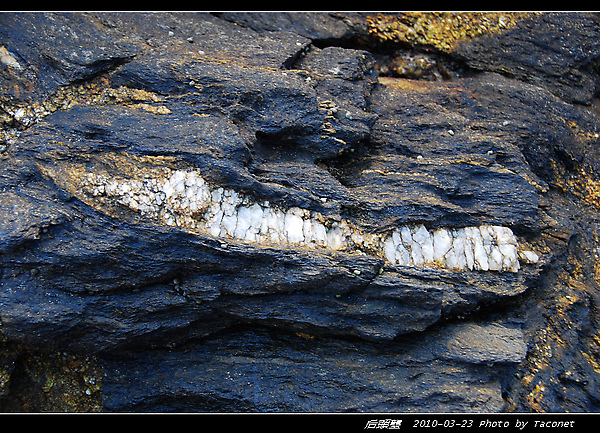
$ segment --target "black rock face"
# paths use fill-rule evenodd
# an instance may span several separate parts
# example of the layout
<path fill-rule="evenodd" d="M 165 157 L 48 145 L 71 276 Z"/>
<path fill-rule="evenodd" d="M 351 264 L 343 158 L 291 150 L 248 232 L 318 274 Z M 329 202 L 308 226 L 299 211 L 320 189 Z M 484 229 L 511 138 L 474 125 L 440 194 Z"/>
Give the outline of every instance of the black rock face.
<path fill-rule="evenodd" d="M 0 14 L 0 94 L 3 146 L 0 155 L 0 329 L 3 343 L 2 410 L 24 410 L 23 377 L 33 376 L 23 353 L 68 353 L 94 360 L 102 371 L 101 385 L 93 390 L 105 412 L 405 412 L 596 411 L 600 355 L 598 339 L 598 206 L 600 202 L 597 154 L 600 124 L 595 104 L 598 57 L 595 48 L 596 14 L 539 14 L 519 18 L 512 28 L 462 40 L 445 54 L 417 44 L 413 48 L 462 64 L 470 73 L 447 81 L 384 77 L 376 60 L 391 49 L 374 38 L 369 14 L 204 14 L 138 13 L 8 14 Z M 464 227 L 508 227 L 518 241 L 520 264 L 514 271 L 455 268 L 440 258 L 420 265 L 391 262 L 384 246 L 397 228 L 422 226 L 433 235 L 439 230 L 459 238 Z M 286 242 L 263 241 L 249 232 L 234 236 L 205 222 L 218 196 L 226 217 L 226 197 L 236 197 L 237 228 L 247 221 L 239 209 L 260 209 L 265 228 L 268 209 L 285 215 Z M 333 236 L 340 227 L 348 227 L 341 247 L 308 242 L 311 224 Z M 568 27 L 561 47 L 547 43 L 545 29 L 555 32 Z M 209 191 L 198 208 L 189 190 Z M 292 225 L 299 221 L 303 242 L 292 241 Z M 30 404 L 29 410 L 48 410 L 42 403 Z M 555 73 L 563 65 L 571 75 Z"/>

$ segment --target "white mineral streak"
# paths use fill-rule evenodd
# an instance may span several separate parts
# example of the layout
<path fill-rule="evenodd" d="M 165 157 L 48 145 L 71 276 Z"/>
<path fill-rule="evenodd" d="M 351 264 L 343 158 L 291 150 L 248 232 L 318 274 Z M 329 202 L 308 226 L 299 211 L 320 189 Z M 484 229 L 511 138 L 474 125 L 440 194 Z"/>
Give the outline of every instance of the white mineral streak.
<path fill-rule="evenodd" d="M 511 230 L 505 227 L 486 225 L 478 227 L 467 227 L 456 230 L 440 229 L 429 231 L 422 224 L 417 226 L 397 228 L 385 242 L 384 254 L 387 261 L 391 263 L 410 266 L 434 263 L 446 268 L 455 269 L 510 271 L 516 272 L 520 269 L 519 259 L 518 242 Z M 520 256 L 524 256 L 526 262 L 537 262 L 538 258 L 532 251 L 523 251 Z"/>
<path fill-rule="evenodd" d="M 401 226 L 388 235 L 380 234 L 376 235 L 364 233 L 346 221 L 326 221 L 319 213 L 295 207 L 284 209 L 271 205 L 267 201 L 259 203 L 228 189 L 208 185 L 197 171 L 167 170 L 164 178 L 147 177 L 143 180 L 110 178 L 92 173 L 88 173 L 84 189 L 93 196 L 106 198 L 128 207 L 146 217 L 160 220 L 168 225 L 203 230 L 217 237 L 231 238 L 265 244 L 286 244 L 333 249 L 352 248 L 373 251 L 383 257 L 390 264 L 409 266 L 437 265 L 448 269 L 517 272 L 521 263 L 535 263 L 540 259 L 535 252 L 521 249 L 515 236 L 509 228 L 489 225 L 456 229 L 443 229 L 429 230 L 423 225 Z"/>

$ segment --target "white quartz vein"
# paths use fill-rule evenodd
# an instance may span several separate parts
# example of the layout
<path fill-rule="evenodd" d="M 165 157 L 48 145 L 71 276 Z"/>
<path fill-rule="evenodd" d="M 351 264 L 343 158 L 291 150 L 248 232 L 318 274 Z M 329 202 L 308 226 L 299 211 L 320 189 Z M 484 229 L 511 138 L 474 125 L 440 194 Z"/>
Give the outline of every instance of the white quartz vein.
<path fill-rule="evenodd" d="M 320 213 L 296 207 L 281 208 L 266 201 L 257 202 L 232 190 L 209 185 L 201 176 L 199 170 L 175 170 L 165 169 L 162 177 L 146 177 L 142 180 L 110 177 L 88 172 L 83 187 L 87 194 L 124 205 L 146 217 L 161 221 L 167 225 L 202 230 L 217 237 L 242 240 L 265 244 L 287 244 L 337 250 L 345 248 L 353 248 L 377 254 L 391 264 L 410 266 L 437 265 L 447 269 L 518 272 L 521 263 L 535 263 L 540 259 L 536 253 L 519 247 L 518 239 L 508 227 L 486 225 L 456 229 L 440 229 L 431 230 L 420 224 L 399 227 L 389 234 L 372 234 L 364 233 L 348 221 L 326 221 Z"/>

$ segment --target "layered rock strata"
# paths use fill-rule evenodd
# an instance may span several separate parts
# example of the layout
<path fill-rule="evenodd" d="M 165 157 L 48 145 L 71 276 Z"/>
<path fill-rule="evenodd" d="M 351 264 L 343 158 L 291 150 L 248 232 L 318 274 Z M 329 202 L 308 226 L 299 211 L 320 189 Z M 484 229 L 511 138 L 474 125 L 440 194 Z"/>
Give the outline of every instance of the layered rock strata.
<path fill-rule="evenodd" d="M 600 24 L 599 14 L 517 14 L 225 13 L 16 13 L 0 14 L 0 410 L 178 411 L 437 412 L 468 411 L 598 411 L 600 348 L 598 336 L 599 275 L 599 120 L 597 107 Z M 64 387 L 64 371 L 74 373 L 70 390 Z"/>

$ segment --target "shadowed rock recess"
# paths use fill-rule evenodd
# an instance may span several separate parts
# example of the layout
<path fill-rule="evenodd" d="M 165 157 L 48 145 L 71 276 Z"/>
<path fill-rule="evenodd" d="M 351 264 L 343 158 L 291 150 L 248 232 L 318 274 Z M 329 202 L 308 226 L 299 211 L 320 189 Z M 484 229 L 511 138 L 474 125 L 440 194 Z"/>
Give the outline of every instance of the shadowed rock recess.
<path fill-rule="evenodd" d="M 595 412 L 600 411 L 600 220 L 600 45 L 600 15 L 591 13 L 112 13 L 0 13 L 0 407 L 1 411 L 216 412 Z"/>

